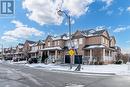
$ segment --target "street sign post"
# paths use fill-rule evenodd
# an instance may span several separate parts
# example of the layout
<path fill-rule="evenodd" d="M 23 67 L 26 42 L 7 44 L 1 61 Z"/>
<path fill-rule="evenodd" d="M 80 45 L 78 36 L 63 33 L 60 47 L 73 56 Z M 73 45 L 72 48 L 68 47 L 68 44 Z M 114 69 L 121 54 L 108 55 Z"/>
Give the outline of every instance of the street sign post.
<path fill-rule="evenodd" d="M 72 59 L 75 54 L 75 53 L 74 49 L 70 49 L 68 52 L 68 53 L 70 56 L 70 62 L 71 60 L 70 65 L 70 69 L 72 69 Z"/>

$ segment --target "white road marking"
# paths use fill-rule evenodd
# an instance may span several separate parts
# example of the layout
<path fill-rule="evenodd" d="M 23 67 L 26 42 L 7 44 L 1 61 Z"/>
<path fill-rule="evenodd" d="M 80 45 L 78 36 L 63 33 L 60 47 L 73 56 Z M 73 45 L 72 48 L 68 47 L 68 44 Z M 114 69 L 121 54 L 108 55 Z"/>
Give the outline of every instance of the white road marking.
<path fill-rule="evenodd" d="M 68 84 L 64 87 L 84 87 L 84 85 L 72 84 Z"/>

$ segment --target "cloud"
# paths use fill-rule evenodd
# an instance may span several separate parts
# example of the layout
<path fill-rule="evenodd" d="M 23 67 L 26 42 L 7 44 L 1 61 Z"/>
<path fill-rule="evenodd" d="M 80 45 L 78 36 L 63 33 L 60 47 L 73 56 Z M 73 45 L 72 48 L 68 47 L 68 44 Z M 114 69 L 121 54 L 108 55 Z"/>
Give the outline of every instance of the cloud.
<path fill-rule="evenodd" d="M 16 41 L 17 39 L 16 38 L 11 36 L 5 35 L 6 36 L 2 36 L 1 39 L 8 41 Z"/>
<path fill-rule="evenodd" d="M 112 5 L 113 0 L 103 0 L 101 1 L 106 3 L 106 7 L 110 7 L 108 6 Z"/>
<path fill-rule="evenodd" d="M 5 35 L 1 37 L 1 39 L 6 40 L 14 40 L 23 39 L 27 38 L 31 36 L 40 36 L 44 34 L 44 33 L 32 27 L 28 27 L 28 26 L 23 24 L 19 21 L 14 20 L 10 22 L 16 25 L 15 26 L 16 28 L 12 30 L 8 31 L 3 34 Z"/>
<path fill-rule="evenodd" d="M 127 9 L 127 11 L 129 11 L 130 13 L 130 5 Z"/>
<path fill-rule="evenodd" d="M 118 32 L 125 31 L 127 29 L 124 27 L 119 27 L 115 29 L 114 32 Z"/>
<path fill-rule="evenodd" d="M 119 16 L 120 14 L 121 16 L 124 11 L 124 8 L 118 8 L 119 12 Z"/>
<path fill-rule="evenodd" d="M 40 24 L 41 25 L 47 24 L 51 24 L 60 25 L 62 23 L 63 19 L 63 17 L 62 17 L 57 14 L 57 10 L 60 9 L 65 11 L 69 13 L 68 14 L 72 16 L 73 17 L 78 17 L 85 14 L 88 10 L 90 4 L 94 2 L 94 0 L 24 0 L 23 3 L 23 8 L 27 10 L 28 13 L 26 14 L 29 19 L 34 21 Z"/>
<path fill-rule="evenodd" d="M 112 5 L 113 1 L 114 0 L 100 0 L 104 3 L 106 3 L 106 5 L 101 8 L 100 11 L 107 10 L 108 7 Z"/>
<path fill-rule="evenodd" d="M 98 26 L 94 28 L 97 30 L 102 30 L 107 29 L 107 30 L 112 28 L 110 27 L 112 26 Z"/>
<path fill-rule="evenodd" d="M 124 31 L 128 29 L 130 29 L 130 26 L 120 26 L 116 28 L 113 32 L 120 32 Z"/>
<path fill-rule="evenodd" d="M 94 29 L 99 30 L 103 30 L 107 28 L 104 26 L 98 26 Z"/>
<path fill-rule="evenodd" d="M 77 16 L 78 17 L 84 14 L 88 11 L 89 5 L 93 2 L 95 1 L 93 0 L 64 0 L 63 6 L 63 10 L 66 10 L 70 12 L 68 13 L 72 16 Z"/>
<path fill-rule="evenodd" d="M 107 13 L 106 14 L 110 16 L 112 15 L 113 11 L 107 11 Z"/>

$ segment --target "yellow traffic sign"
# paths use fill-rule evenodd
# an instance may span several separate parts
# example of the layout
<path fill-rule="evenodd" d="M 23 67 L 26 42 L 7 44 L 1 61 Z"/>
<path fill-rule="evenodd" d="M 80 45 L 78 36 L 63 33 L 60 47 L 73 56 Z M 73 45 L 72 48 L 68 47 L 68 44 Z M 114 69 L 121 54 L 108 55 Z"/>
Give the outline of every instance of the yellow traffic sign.
<path fill-rule="evenodd" d="M 72 49 L 71 48 L 68 52 L 70 56 L 73 56 L 75 53 L 76 52 Z"/>

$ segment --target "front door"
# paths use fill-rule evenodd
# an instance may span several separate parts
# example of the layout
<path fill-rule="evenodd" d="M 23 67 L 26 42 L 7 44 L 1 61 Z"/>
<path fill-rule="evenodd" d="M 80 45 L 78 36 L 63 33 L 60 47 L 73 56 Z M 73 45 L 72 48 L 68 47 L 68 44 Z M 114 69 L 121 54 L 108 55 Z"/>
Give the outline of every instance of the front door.
<path fill-rule="evenodd" d="M 70 56 L 69 55 L 65 55 L 65 63 L 70 63 Z"/>

